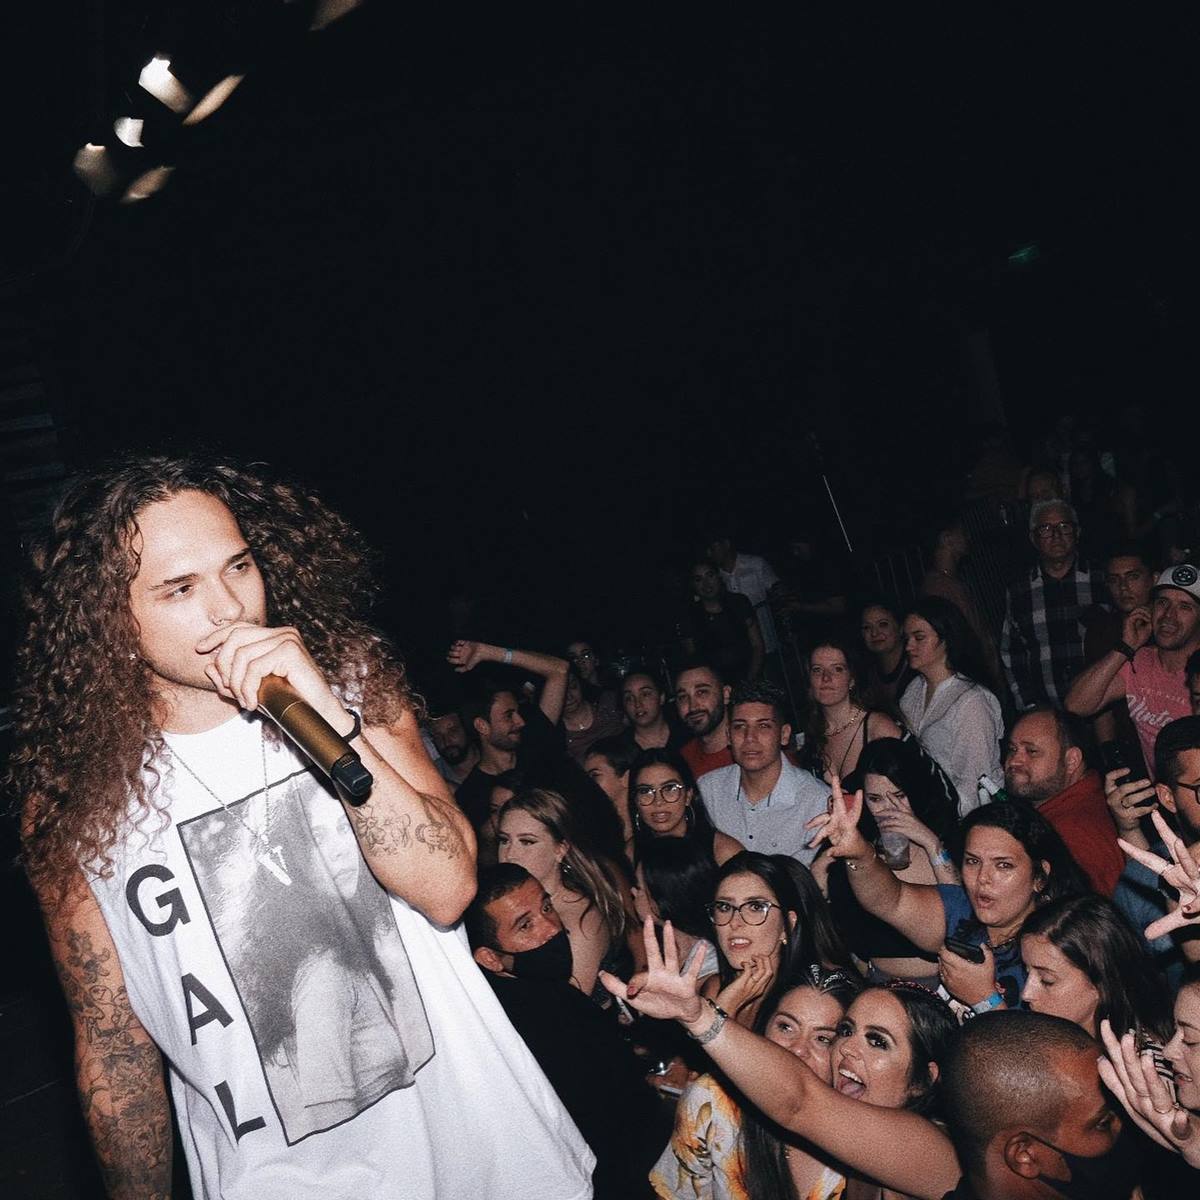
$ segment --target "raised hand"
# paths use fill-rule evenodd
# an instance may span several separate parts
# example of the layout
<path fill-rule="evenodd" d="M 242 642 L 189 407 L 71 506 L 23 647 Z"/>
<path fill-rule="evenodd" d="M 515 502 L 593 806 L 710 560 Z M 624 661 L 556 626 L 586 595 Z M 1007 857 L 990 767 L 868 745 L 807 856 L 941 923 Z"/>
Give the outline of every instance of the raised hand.
<path fill-rule="evenodd" d="M 1099 1028 L 1107 1057 L 1099 1059 L 1099 1073 L 1104 1083 L 1120 1102 L 1136 1125 L 1161 1146 L 1181 1154 L 1192 1167 L 1200 1167 L 1200 1121 L 1186 1109 L 1179 1107 L 1156 1067 L 1151 1053 L 1137 1053 L 1133 1034 L 1128 1032 L 1118 1041 L 1108 1020 L 1103 1019 Z"/>
<path fill-rule="evenodd" d="M 663 945 L 660 951 L 652 918 L 647 917 L 642 925 L 648 970 L 633 977 L 628 984 L 607 972 L 601 971 L 598 976 L 607 990 L 647 1016 L 662 1019 L 676 1019 L 685 1022 L 697 1021 L 703 1010 L 699 989 L 699 978 L 704 956 L 697 954 L 687 972 L 681 972 L 673 928 L 669 920 L 663 926 Z"/>
<path fill-rule="evenodd" d="M 1133 609 L 1124 619 L 1122 629 L 1122 639 L 1131 649 L 1136 650 L 1147 644 L 1151 636 L 1152 630 L 1152 617 L 1151 610 L 1144 605 Z"/>
<path fill-rule="evenodd" d="M 1144 932 L 1146 939 L 1153 940 L 1183 926 L 1200 923 L 1200 868 L 1185 844 L 1169 827 L 1159 811 L 1152 813 L 1152 820 L 1171 856 L 1171 861 L 1119 839 L 1119 843 L 1126 854 L 1151 870 L 1178 893 L 1175 910 L 1148 926 Z"/>
<path fill-rule="evenodd" d="M 472 669 L 485 659 L 483 653 L 484 648 L 483 644 L 475 641 L 459 640 L 452 643 L 447 654 L 447 660 L 455 669 L 459 673 L 464 673 Z"/>
<path fill-rule="evenodd" d="M 873 852 L 857 827 L 863 809 L 863 794 L 860 789 L 848 798 L 844 795 L 838 775 L 833 775 L 831 779 L 831 793 L 828 813 L 818 815 L 807 822 L 805 828 L 814 831 L 807 844 L 812 847 L 828 841 L 830 856 L 834 858 L 857 858 L 869 855 Z"/>

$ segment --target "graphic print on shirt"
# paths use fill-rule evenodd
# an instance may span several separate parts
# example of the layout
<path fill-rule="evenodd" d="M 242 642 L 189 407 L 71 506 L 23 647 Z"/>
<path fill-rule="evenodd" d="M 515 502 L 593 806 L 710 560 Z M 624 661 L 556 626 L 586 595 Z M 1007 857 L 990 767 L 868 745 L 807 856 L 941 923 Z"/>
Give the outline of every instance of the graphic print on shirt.
<path fill-rule="evenodd" d="M 411 1086 L 416 1072 L 434 1055 L 433 1039 L 418 987 L 387 897 L 367 867 L 342 806 L 310 772 L 302 771 L 227 806 L 180 823 L 177 828 L 215 937 L 247 1017 L 270 1095 L 289 1145 L 351 1119 L 395 1089 Z M 189 1013 L 194 1039 L 204 1036 L 203 1021 Z"/>

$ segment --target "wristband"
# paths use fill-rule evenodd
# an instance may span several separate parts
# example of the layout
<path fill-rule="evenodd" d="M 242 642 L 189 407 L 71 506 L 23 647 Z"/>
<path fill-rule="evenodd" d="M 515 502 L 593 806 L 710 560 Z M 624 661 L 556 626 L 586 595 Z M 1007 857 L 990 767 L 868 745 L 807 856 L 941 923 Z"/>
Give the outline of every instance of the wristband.
<path fill-rule="evenodd" d="M 1132 662 L 1136 655 L 1137 651 L 1130 647 L 1124 640 L 1120 640 L 1115 649 L 1129 661 Z"/>
<path fill-rule="evenodd" d="M 509 665 L 513 662 L 513 650 L 510 648 L 504 648 L 503 653 L 502 660 L 504 664 Z"/>
<path fill-rule="evenodd" d="M 709 1043 L 718 1036 L 728 1017 L 727 1013 L 708 997 L 704 997 L 704 1002 L 710 1006 L 715 1014 L 712 1024 L 701 1034 L 696 1034 L 688 1030 L 689 1036 L 699 1044 L 703 1045 Z"/>
<path fill-rule="evenodd" d="M 953 865 L 951 857 L 944 846 L 939 846 L 937 853 L 931 856 L 931 865 L 936 868 L 939 867 L 949 867 Z"/>
<path fill-rule="evenodd" d="M 977 1015 L 981 1015 L 987 1012 L 1000 1008 L 1005 1002 L 1004 997 L 997 991 L 993 991 L 990 995 L 986 997 L 981 1001 L 971 1006 L 973 1012 Z"/>

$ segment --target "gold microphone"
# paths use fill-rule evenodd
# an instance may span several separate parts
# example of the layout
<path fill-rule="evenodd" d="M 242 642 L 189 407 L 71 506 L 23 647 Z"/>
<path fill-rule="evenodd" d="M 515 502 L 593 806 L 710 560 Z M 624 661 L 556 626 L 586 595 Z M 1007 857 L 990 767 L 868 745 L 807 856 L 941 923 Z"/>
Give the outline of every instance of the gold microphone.
<path fill-rule="evenodd" d="M 282 676 L 267 674 L 260 683 L 258 695 L 259 710 L 269 717 L 313 763 L 317 765 L 346 796 L 348 803 L 356 807 L 365 802 L 373 785 L 373 776 L 363 764 L 357 752 L 305 701 Z"/>

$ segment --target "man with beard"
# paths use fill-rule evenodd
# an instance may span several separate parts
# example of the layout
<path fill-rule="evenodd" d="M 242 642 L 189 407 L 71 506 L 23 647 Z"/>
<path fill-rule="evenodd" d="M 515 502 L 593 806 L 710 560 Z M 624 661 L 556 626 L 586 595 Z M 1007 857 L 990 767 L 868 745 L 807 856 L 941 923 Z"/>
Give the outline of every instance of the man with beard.
<path fill-rule="evenodd" d="M 458 712 L 451 709 L 437 715 L 430 715 L 426 729 L 436 752 L 435 765 L 452 790 L 456 790 L 472 771 L 479 761 L 480 755 L 478 747 L 468 736 Z"/>
<path fill-rule="evenodd" d="M 1096 892 L 1111 897 L 1124 867 L 1124 856 L 1117 843 L 1117 832 L 1107 810 L 1104 788 L 1099 773 L 1089 768 L 1084 755 L 1084 738 L 1079 719 L 1046 706 L 1022 715 L 1011 731 L 1004 763 L 1006 791 L 1010 797 L 1031 802 L 1060 835 Z"/>
<path fill-rule="evenodd" d="M 675 678 L 677 713 L 693 736 L 680 750 L 697 780 L 709 772 L 733 764 L 726 708 L 730 694 L 730 686 L 724 685 L 716 669 L 707 663 L 693 662 L 684 665 Z"/>
<path fill-rule="evenodd" d="M 493 778 L 518 766 L 526 770 L 546 759 L 562 756 L 563 746 L 555 727 L 562 715 L 569 667 L 564 659 L 532 651 L 503 648 L 479 642 L 459 640 L 451 646 L 446 658 L 459 674 L 473 672 L 468 682 L 467 698 L 459 713 L 465 730 L 473 734 L 478 746 L 479 760 L 460 785 L 454 798 L 476 827 L 487 817 Z M 536 708 L 531 705 L 523 713 L 515 683 L 499 675 L 473 674 L 482 663 L 509 666 L 540 677 L 545 681 Z"/>
<path fill-rule="evenodd" d="M 569 982 L 572 960 L 569 939 L 545 889 L 521 865 L 503 862 L 480 871 L 478 892 L 463 919 L 472 952 L 509 1018 L 534 1055 L 598 1159 L 593 1179 L 596 1199 L 649 1197 L 648 1173 L 670 1131 L 653 1092 L 643 1079 L 643 1070 L 610 1017 Z"/>
<path fill-rule="evenodd" d="M 1066 709 L 1088 718 L 1124 696 L 1139 737 L 1147 767 L 1155 762 L 1155 742 L 1160 730 L 1173 720 L 1191 714 L 1185 671 L 1188 659 L 1200 646 L 1200 573 L 1194 565 L 1185 563 L 1162 571 L 1152 592 L 1152 608 L 1136 608 L 1125 617 L 1121 643 L 1077 677 L 1067 697 Z"/>
<path fill-rule="evenodd" d="M 1144 818 L 1159 805 L 1166 810 L 1193 857 L 1200 857 L 1200 716 L 1188 716 L 1165 725 L 1155 746 L 1155 785 L 1143 780 L 1123 781 L 1119 770 L 1106 776 L 1107 799 L 1121 838 L 1132 846 L 1170 858 L 1161 842 L 1152 843 L 1146 835 Z M 1138 930 L 1166 916 L 1173 904 L 1160 889 L 1157 875 L 1132 857 L 1128 859 L 1113 899 Z M 1173 990 L 1180 985 L 1183 961 L 1200 961 L 1200 938 L 1186 930 L 1175 935 L 1165 934 L 1149 942 L 1156 961 Z"/>

